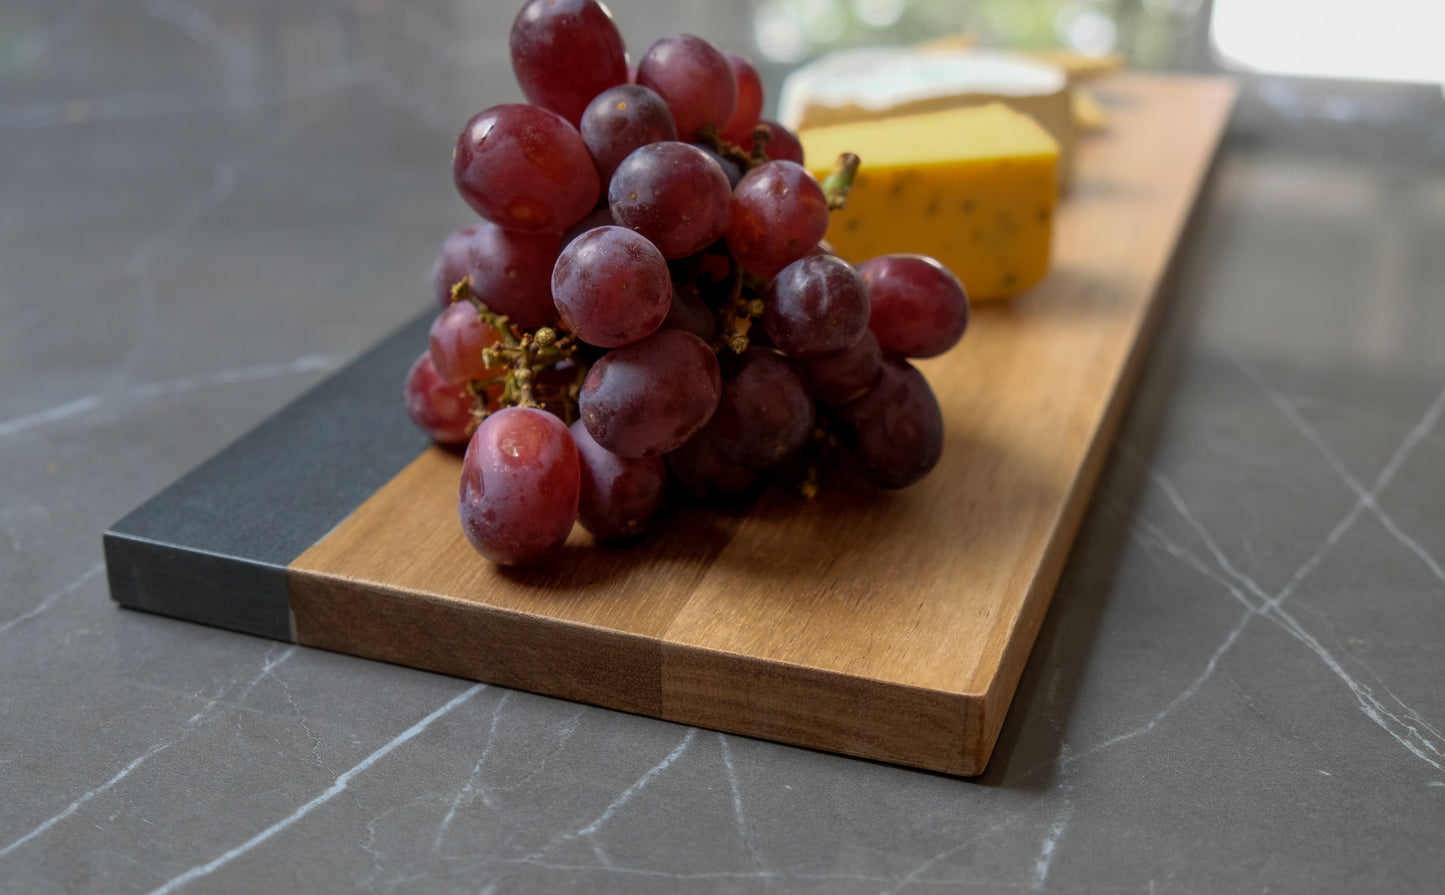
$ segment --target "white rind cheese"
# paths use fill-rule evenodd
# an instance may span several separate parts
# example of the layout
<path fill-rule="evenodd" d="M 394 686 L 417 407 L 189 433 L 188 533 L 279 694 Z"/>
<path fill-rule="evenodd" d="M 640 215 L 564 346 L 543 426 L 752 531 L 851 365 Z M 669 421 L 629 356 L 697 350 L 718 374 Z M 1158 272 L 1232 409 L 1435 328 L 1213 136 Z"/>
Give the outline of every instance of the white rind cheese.
<path fill-rule="evenodd" d="M 857 121 L 871 120 L 1000 102 L 1034 118 L 1059 143 L 1059 185 L 1066 184 L 1076 136 L 1067 74 L 1063 68 L 1017 54 L 994 50 L 902 47 L 883 47 L 841 51 L 819 59 L 791 73 L 785 81 L 779 99 L 779 121 L 795 131 Z"/>

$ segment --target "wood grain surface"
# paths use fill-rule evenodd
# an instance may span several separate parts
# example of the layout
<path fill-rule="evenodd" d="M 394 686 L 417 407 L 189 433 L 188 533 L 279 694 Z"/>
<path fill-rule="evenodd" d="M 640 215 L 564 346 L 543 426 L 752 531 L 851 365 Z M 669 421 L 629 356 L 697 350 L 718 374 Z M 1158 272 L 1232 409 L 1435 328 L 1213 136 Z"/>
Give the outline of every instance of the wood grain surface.
<path fill-rule="evenodd" d="M 455 514 L 459 456 L 431 448 L 292 564 L 288 572 L 297 642 L 707 727 L 959 775 L 983 771 L 1139 367 L 1167 274 L 1234 100 L 1235 86 L 1220 80 L 1130 75 L 1099 82 L 1098 92 L 1109 104 L 1110 130 L 1080 142 L 1077 180 L 1058 209 L 1051 272 L 1042 284 L 1010 305 L 979 308 L 963 343 L 947 356 L 920 364 L 939 396 L 948 430 L 944 456 L 927 480 L 897 493 L 872 490 L 842 472 L 826 476 L 820 497 L 807 503 L 778 487 L 742 511 L 681 509 L 632 547 L 600 547 L 578 528 L 555 563 L 522 573 L 490 565 L 467 546 Z"/>

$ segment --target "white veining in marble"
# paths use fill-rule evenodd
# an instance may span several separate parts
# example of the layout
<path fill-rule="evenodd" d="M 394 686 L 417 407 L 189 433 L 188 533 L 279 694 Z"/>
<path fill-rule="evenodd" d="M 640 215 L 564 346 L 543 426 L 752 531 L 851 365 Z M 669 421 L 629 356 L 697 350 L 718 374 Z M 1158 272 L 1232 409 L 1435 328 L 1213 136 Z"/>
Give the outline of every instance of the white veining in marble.
<path fill-rule="evenodd" d="M 198 725 L 212 716 L 220 702 L 218 698 L 206 701 L 204 706 L 188 718 L 181 726 L 181 732 L 165 742 L 156 744 L 132 760 L 121 770 L 103 784 L 79 796 L 59 813 L 41 823 L 23 836 L 0 849 L 0 858 L 10 853 L 73 815 L 84 805 L 96 797 L 110 790 L 154 756 L 182 742 L 193 733 Z M 296 647 L 291 646 L 268 658 L 257 675 L 241 688 L 233 701 L 239 704 L 260 681 L 271 674 L 275 667 L 295 653 Z"/>
<path fill-rule="evenodd" d="M 434 854 L 440 852 L 445 841 L 447 832 L 457 812 L 458 808 L 474 794 L 479 784 L 483 767 L 496 739 L 503 708 L 511 695 L 511 690 L 502 695 L 493 708 L 488 732 L 480 754 L 466 782 L 457 792 L 439 826 L 436 833 L 432 850 Z"/>
<path fill-rule="evenodd" d="M 0 421 L 0 437 L 9 437 L 40 427 L 60 422 L 108 408 L 114 409 L 118 402 L 134 404 L 226 385 L 251 383 L 269 379 L 329 371 L 337 366 L 336 359 L 323 355 L 306 355 L 289 361 L 257 364 L 242 367 L 195 373 L 166 380 L 141 383 L 122 388 L 117 392 L 99 392 L 86 395 L 48 409 Z"/>
<path fill-rule="evenodd" d="M 1393 476 L 1393 472 L 1387 465 L 1388 476 L 1382 471 L 1383 482 L 1377 481 L 1375 488 L 1368 490 L 1346 469 L 1336 453 L 1300 413 L 1297 408 L 1263 379 L 1254 365 L 1235 357 L 1236 364 L 1255 387 L 1259 389 L 1281 413 L 1320 454 L 1332 469 L 1356 496 L 1379 520 L 1389 532 L 1424 563 L 1441 583 L 1445 585 L 1445 570 L 1429 551 L 1416 540 L 1401 530 L 1395 519 L 1378 504 L 1377 496 Z M 1417 441 L 1435 427 L 1445 406 L 1445 389 L 1442 389 L 1421 421 L 1407 438 L 1407 442 Z M 1403 445 L 1391 462 L 1400 463 L 1408 453 L 1407 446 Z"/>
<path fill-rule="evenodd" d="M 588 840 L 594 852 L 602 864 L 611 866 L 612 861 L 594 837 L 596 833 L 654 779 L 672 765 L 686 750 L 697 734 L 697 729 L 692 727 L 669 754 L 628 786 L 593 820 L 579 829 L 556 836 L 540 851 L 522 860 L 539 860 L 555 847 L 564 842 L 584 838 Z"/>
<path fill-rule="evenodd" d="M 15 617 L 0 623 L 0 634 L 38 616 L 50 608 L 57 602 L 73 594 L 104 571 L 104 564 L 97 564 L 60 590 L 46 596 L 32 608 Z"/>
<path fill-rule="evenodd" d="M 346 790 L 352 779 L 361 774 L 397 748 L 423 732 L 437 719 L 447 714 L 483 690 L 485 685 L 478 684 L 469 687 L 419 721 L 396 736 L 341 775 L 326 790 L 300 806 L 288 816 L 262 830 L 244 842 L 224 852 L 210 861 L 192 868 L 151 891 L 150 895 L 162 895 L 179 890 L 194 880 L 205 876 L 241 856 L 292 826 L 318 807 Z"/>
<path fill-rule="evenodd" d="M 1033 887 L 1035 891 L 1044 891 L 1057 846 L 1066 831 L 1075 811 L 1073 802 L 1065 799 L 1064 804 L 1058 815 L 1050 826 L 1043 841 L 1033 867 Z"/>

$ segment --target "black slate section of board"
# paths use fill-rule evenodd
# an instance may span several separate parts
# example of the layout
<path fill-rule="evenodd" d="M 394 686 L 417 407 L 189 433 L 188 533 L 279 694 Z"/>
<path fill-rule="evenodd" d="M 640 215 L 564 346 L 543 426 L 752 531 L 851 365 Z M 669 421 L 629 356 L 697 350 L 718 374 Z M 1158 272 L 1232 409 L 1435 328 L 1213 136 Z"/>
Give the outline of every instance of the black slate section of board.
<path fill-rule="evenodd" d="M 121 605 L 281 640 L 293 640 L 285 566 L 322 537 L 427 447 L 430 440 L 405 418 L 401 387 L 408 368 L 427 344 L 427 332 L 435 311 L 427 311 L 116 523 L 104 536 L 105 556 L 112 598 Z"/>

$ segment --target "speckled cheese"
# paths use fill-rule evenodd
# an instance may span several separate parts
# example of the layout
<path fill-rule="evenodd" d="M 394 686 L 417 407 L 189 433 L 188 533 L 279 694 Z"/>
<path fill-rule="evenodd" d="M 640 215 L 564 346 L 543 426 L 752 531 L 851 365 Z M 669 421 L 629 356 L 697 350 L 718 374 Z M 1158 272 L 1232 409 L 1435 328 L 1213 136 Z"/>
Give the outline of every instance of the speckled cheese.
<path fill-rule="evenodd" d="M 917 48 L 903 47 L 860 48 L 830 54 L 791 73 L 784 82 L 779 99 L 779 119 L 794 131 L 858 121 L 889 118 L 999 102 L 1034 118 L 1059 143 L 1058 181 L 1061 189 L 1067 188 L 1077 131 L 1066 69 L 1015 53 L 980 49 L 956 50 L 933 46 Z"/>
<path fill-rule="evenodd" d="M 1015 296 L 1038 282 L 1047 271 L 1056 189 L 1057 144 L 1035 120 L 1000 104 L 807 129 L 799 134 L 809 166 L 821 180 L 841 152 L 853 152 L 861 158 L 861 167 L 845 209 L 832 213 L 826 238 L 839 255 L 855 265 L 883 253 L 908 252 L 933 256 L 958 276 L 973 301 L 1001 300 Z"/>

